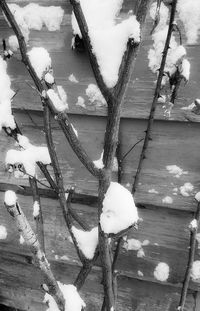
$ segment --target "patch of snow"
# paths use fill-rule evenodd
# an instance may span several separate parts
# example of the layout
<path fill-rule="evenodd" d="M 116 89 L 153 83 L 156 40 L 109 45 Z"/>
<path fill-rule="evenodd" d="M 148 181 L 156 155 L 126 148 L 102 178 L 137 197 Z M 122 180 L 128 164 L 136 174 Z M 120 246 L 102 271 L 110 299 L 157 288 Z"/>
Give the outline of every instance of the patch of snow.
<path fill-rule="evenodd" d="M 86 108 L 85 101 L 85 99 L 83 97 L 79 96 L 78 97 L 76 104 L 78 106 L 83 107 L 81 108 Z"/>
<path fill-rule="evenodd" d="M 116 19 L 122 6 L 123 0 L 80 0 L 81 6 L 89 28 L 89 34 L 94 53 L 96 56 L 99 67 L 105 83 L 109 87 L 114 87 L 118 79 L 118 74 L 122 58 L 126 49 L 127 43 L 129 39 L 133 39 L 136 43 L 140 41 L 140 26 L 134 15 L 129 15 L 127 19 L 119 23 L 116 23 Z M 72 16 L 72 26 L 74 34 L 78 34 L 81 39 L 82 36 L 73 13 Z"/>
<path fill-rule="evenodd" d="M 54 84 L 55 81 L 53 75 L 51 73 L 47 72 L 44 77 L 45 82 L 47 82 L 49 84 Z"/>
<path fill-rule="evenodd" d="M 11 127 L 9 128 L 13 129 L 16 127 L 13 115 L 12 114 L 11 106 L 12 98 L 13 97 L 15 93 L 12 91 L 11 86 L 11 81 L 7 73 L 7 65 L 6 60 L 5 62 L 1 56 L 0 57 L 0 106 L 0 132 L 3 126 L 4 127 Z"/>
<path fill-rule="evenodd" d="M 33 216 L 35 219 L 38 215 L 39 217 L 40 210 L 40 206 L 38 201 L 34 201 L 33 208 Z"/>
<path fill-rule="evenodd" d="M 105 100 L 100 90 L 97 86 L 98 85 L 93 84 L 89 84 L 86 90 L 86 95 L 87 95 L 90 102 L 90 103 L 95 104 L 99 107 L 104 106 L 106 106 L 107 105 Z"/>
<path fill-rule="evenodd" d="M 142 245 L 142 244 L 139 240 L 135 239 L 131 238 L 133 239 L 127 239 L 123 246 L 127 251 L 130 250 L 137 250 L 141 249 Z"/>
<path fill-rule="evenodd" d="M 150 244 L 150 241 L 149 240 L 145 240 L 142 242 L 142 246 L 146 246 Z"/>
<path fill-rule="evenodd" d="M 187 183 L 183 183 L 185 184 L 179 188 L 180 190 L 181 195 L 185 197 L 186 197 L 190 196 L 192 191 L 193 191 L 194 187 L 190 182 L 185 182 Z"/>
<path fill-rule="evenodd" d="M 140 248 L 137 253 L 137 257 L 140 258 L 141 258 L 145 257 L 145 253 L 143 249 L 144 248 Z"/>
<path fill-rule="evenodd" d="M 77 227 L 72 226 L 72 231 L 78 244 L 78 246 L 81 250 L 85 256 L 86 258 L 91 259 L 95 256 L 94 255 L 96 248 L 98 244 L 98 227 L 93 228 L 91 231 L 85 231 L 75 228 Z"/>
<path fill-rule="evenodd" d="M 190 62 L 185 58 L 184 58 L 180 66 L 180 72 L 183 77 L 184 77 L 185 81 L 189 81 L 190 73 Z"/>
<path fill-rule="evenodd" d="M 103 161 L 103 156 L 104 152 L 102 152 L 100 158 L 97 160 L 93 161 L 94 165 L 99 169 L 103 169 L 104 166 Z"/>
<path fill-rule="evenodd" d="M 85 303 L 80 296 L 75 286 L 70 284 L 69 285 L 63 284 L 60 282 L 58 282 L 58 284 L 63 294 L 65 301 L 65 310 L 68 311 L 80 311 L 83 309 L 82 308 L 86 307 Z M 46 293 L 44 297 L 44 303 L 45 301 L 48 305 L 48 309 L 45 311 L 59 311 L 59 309 L 53 297 L 47 293 Z"/>
<path fill-rule="evenodd" d="M 193 229 L 197 229 L 198 225 L 197 221 L 198 220 L 194 219 L 190 222 L 189 227 L 189 228 L 195 230 Z"/>
<path fill-rule="evenodd" d="M 7 230 L 5 226 L 1 225 L 0 226 L 0 240 L 6 239 L 7 237 Z"/>
<path fill-rule="evenodd" d="M 77 138 L 78 138 L 78 132 L 75 128 L 71 122 L 71 126 Z"/>
<path fill-rule="evenodd" d="M 123 230 L 136 223 L 139 219 L 137 209 L 135 205 L 133 197 L 131 193 L 123 186 L 116 182 L 111 182 L 109 187 L 105 195 L 103 202 L 103 207 L 102 212 L 100 218 L 100 222 L 102 230 L 107 234 L 112 233 L 117 233 Z"/>
<path fill-rule="evenodd" d="M 24 37 L 27 43 L 29 39 L 30 29 L 37 30 L 41 30 L 44 24 L 46 26 L 49 31 L 55 31 L 60 29 L 60 26 L 63 19 L 64 14 L 64 10 L 61 7 L 57 6 L 50 6 L 46 7 L 33 3 L 31 3 L 21 8 L 18 4 L 13 3 L 8 5 Z"/>
<path fill-rule="evenodd" d="M 159 262 L 159 263 L 156 267 L 154 271 L 154 277 L 158 280 L 164 282 L 162 281 L 167 281 L 167 280 L 169 276 L 169 267 L 166 263 L 162 262 Z"/>
<path fill-rule="evenodd" d="M 196 238 L 198 245 L 198 249 L 200 249 L 200 233 L 198 233 L 196 234 Z"/>
<path fill-rule="evenodd" d="M 48 71 L 51 67 L 51 60 L 50 56 L 48 52 L 45 48 L 41 47 L 34 47 L 27 53 L 31 63 L 39 79 L 42 79 L 42 77 L 45 71 Z"/>
<path fill-rule="evenodd" d="M 64 255 L 59 258 L 62 260 L 69 260 L 69 257 L 66 255 Z"/>
<path fill-rule="evenodd" d="M 197 192 L 195 196 L 195 198 L 199 203 L 200 199 L 200 192 Z"/>
<path fill-rule="evenodd" d="M 5 192 L 4 200 L 5 204 L 9 206 L 15 205 L 17 201 L 17 197 L 14 191 L 8 190 Z"/>
<path fill-rule="evenodd" d="M 142 271 L 138 270 L 137 272 L 138 276 L 143 277 L 144 275 Z"/>
<path fill-rule="evenodd" d="M 17 51 L 17 50 L 19 47 L 19 45 L 17 37 L 15 35 L 11 35 L 10 37 L 9 35 L 8 41 L 9 47 L 10 47 L 12 51 Z"/>
<path fill-rule="evenodd" d="M 188 44 L 192 44 L 196 43 L 199 35 L 200 25 L 200 1 L 198 0 L 178 0 L 177 7 L 177 11 L 182 22 L 184 26 Z"/>
<path fill-rule="evenodd" d="M 75 74 L 70 74 L 68 78 L 69 80 L 70 81 L 74 83 L 78 83 L 79 82 L 74 75 Z"/>
<path fill-rule="evenodd" d="M 22 170 L 20 177 L 25 173 L 30 175 L 33 176 L 35 175 L 36 163 L 37 162 L 39 161 L 46 165 L 51 163 L 50 154 L 49 156 L 48 148 L 46 147 L 35 146 L 29 143 L 30 144 L 26 145 L 26 149 L 24 150 L 16 150 L 12 149 L 8 150 L 6 155 L 5 162 L 7 167 L 14 166 L 14 165 L 18 167 L 19 165 L 23 166 Z"/>
<path fill-rule="evenodd" d="M 188 106 L 184 107 L 181 107 L 182 110 L 188 110 L 191 111 L 194 107 L 195 109 L 195 105 L 196 106 L 194 102 L 192 103 Z"/>
<path fill-rule="evenodd" d="M 63 100 L 60 95 L 60 92 L 59 94 L 54 91 L 53 89 L 49 89 L 48 91 L 47 89 L 47 94 L 53 105 L 56 110 L 60 112 L 65 110 L 68 109 L 68 105 L 66 101 L 63 101 Z"/>
<path fill-rule="evenodd" d="M 22 235 L 20 235 L 19 243 L 22 244 L 26 243 L 25 242 L 25 241 Z"/>
<path fill-rule="evenodd" d="M 192 266 L 191 273 L 191 277 L 194 281 L 200 279 L 200 260 L 195 260 L 197 261 L 194 261 Z"/>
<path fill-rule="evenodd" d="M 189 174 L 187 173 L 189 172 L 185 171 L 178 166 L 176 165 L 167 165 L 166 168 L 167 169 L 169 173 L 173 175 L 173 177 L 179 178 L 180 176 L 184 174 Z"/>
<path fill-rule="evenodd" d="M 162 203 L 168 204 L 172 204 L 173 203 L 173 199 L 169 196 L 167 196 L 162 199 Z"/>
<path fill-rule="evenodd" d="M 154 194 L 158 194 L 159 192 L 153 188 L 151 189 L 149 189 L 148 192 Z"/>

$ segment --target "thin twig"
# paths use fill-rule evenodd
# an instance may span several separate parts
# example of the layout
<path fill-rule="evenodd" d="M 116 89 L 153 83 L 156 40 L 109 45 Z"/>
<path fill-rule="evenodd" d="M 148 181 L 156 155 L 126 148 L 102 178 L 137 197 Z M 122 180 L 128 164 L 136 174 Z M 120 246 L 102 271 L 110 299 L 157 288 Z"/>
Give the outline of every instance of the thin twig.
<path fill-rule="evenodd" d="M 145 139 L 143 138 L 141 139 L 134 144 L 122 157 L 121 161 L 123 162 L 124 160 L 128 155 L 135 147 L 137 145 L 142 141 Z"/>
<path fill-rule="evenodd" d="M 198 202 L 196 211 L 195 215 L 194 220 L 196 220 L 196 226 L 193 227 L 192 225 L 190 228 L 190 244 L 188 260 L 187 266 L 183 283 L 179 305 L 177 309 L 177 311 L 183 311 L 186 299 L 188 289 L 191 273 L 192 266 L 194 261 L 195 251 L 196 241 L 196 237 L 198 229 L 200 217 L 200 202 Z"/>
<path fill-rule="evenodd" d="M 45 253 L 45 249 L 44 232 L 43 219 L 43 215 L 42 210 L 40 197 L 38 189 L 37 182 L 36 178 L 29 178 L 29 183 L 32 190 L 33 202 L 33 204 L 38 204 L 39 208 L 38 214 L 35 216 L 34 217 L 36 225 L 36 232 L 39 242 L 44 253 Z"/>
<path fill-rule="evenodd" d="M 163 54 L 160 67 L 157 81 L 154 96 L 152 103 L 146 132 L 142 149 L 134 181 L 132 189 L 132 193 L 134 194 L 136 190 L 136 188 L 138 184 L 140 173 L 142 168 L 143 160 L 144 160 L 146 156 L 146 152 L 148 147 L 149 141 L 151 139 L 151 135 L 155 112 L 158 98 L 160 93 L 162 80 L 168 51 L 171 37 L 174 27 L 173 28 L 175 16 L 177 1 L 178 0 L 174 0 L 172 3 L 171 10 L 169 26 L 167 36 L 165 43 Z"/>
<path fill-rule="evenodd" d="M 33 254 L 35 259 L 34 263 L 37 263 L 36 267 L 39 267 L 43 274 L 47 287 L 47 292 L 52 295 L 61 311 L 65 311 L 65 300 L 56 280 L 55 279 L 48 262 L 37 238 L 31 227 L 17 201 L 15 204 L 9 205 L 5 203 L 5 205 L 8 211 L 16 223 L 18 230 L 22 235 L 26 243 L 30 248 Z M 45 285 L 44 289 L 46 288 Z"/>

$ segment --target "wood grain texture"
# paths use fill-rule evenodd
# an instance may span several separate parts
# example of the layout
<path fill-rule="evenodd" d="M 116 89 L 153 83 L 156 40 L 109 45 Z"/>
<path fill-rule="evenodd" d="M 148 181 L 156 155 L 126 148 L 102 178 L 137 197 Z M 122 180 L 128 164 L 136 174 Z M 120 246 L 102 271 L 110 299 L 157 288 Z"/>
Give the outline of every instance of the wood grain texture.
<path fill-rule="evenodd" d="M 35 1 L 42 5 L 52 4 L 57 5 L 62 5 L 65 11 L 65 15 L 63 21 L 60 32 L 50 32 L 43 28 L 41 32 L 35 31 L 31 31 L 29 44 L 30 48 L 34 46 L 43 46 L 48 50 L 52 58 L 52 63 L 57 83 L 62 85 L 68 94 L 69 112 L 84 115 L 106 115 L 106 107 L 101 107 L 96 103 L 91 105 L 85 92 L 86 88 L 90 83 L 94 83 L 94 79 L 85 53 L 78 53 L 71 50 L 72 29 L 71 28 L 71 9 L 67 1 Z M 143 35 L 143 42 L 130 83 L 125 99 L 122 115 L 125 117 L 147 119 L 154 91 L 156 76 L 149 71 L 147 55 L 152 43 L 149 33 L 152 26 L 152 22 L 148 16 Z M 191 63 L 191 77 L 189 82 L 186 86 L 182 85 L 180 91 L 179 97 L 171 115 L 170 120 L 199 122 L 199 116 L 187 111 L 182 110 L 181 108 L 190 105 L 195 98 L 200 97 L 198 83 L 200 76 L 198 56 L 200 51 L 200 46 L 198 41 L 197 45 L 186 46 L 188 57 Z M 20 61 L 20 57 L 18 53 L 9 62 L 9 72 L 13 81 L 13 88 L 20 90 L 14 100 L 13 106 L 18 109 L 42 110 L 40 100 L 36 93 L 27 86 L 26 81 L 31 82 L 29 77 Z M 1 14 L 0 19 L 0 38 L 6 38 L 13 32 L 9 29 Z M 126 1 L 121 14 L 121 19 L 125 18 L 125 13 L 130 9 L 134 9 L 134 2 Z M 163 105 L 159 103 L 156 113 L 156 119 L 165 120 Z M 86 108 L 82 108 L 76 105 L 78 96 L 82 96 L 85 100 Z M 70 82 L 68 78 L 72 72 L 80 83 Z M 186 41 L 183 34 L 184 43 Z M 27 1 L 22 2 L 25 5 Z M 181 28 L 183 32 L 182 24 Z"/>

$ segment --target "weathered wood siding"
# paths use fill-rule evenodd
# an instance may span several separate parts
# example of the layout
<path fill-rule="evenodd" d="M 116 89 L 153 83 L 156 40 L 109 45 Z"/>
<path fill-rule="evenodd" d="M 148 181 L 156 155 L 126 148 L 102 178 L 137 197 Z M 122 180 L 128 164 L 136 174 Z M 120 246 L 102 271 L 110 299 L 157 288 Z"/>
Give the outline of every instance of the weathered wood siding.
<path fill-rule="evenodd" d="M 200 77 L 199 60 L 200 44 L 186 47 L 191 65 L 191 81 L 185 86 L 181 86 L 179 98 L 174 108 L 170 120 L 164 117 L 162 105 L 158 104 L 152 138 L 143 167 L 139 185 L 135 197 L 140 216 L 143 220 L 137 232 L 132 231 L 129 236 L 143 241 L 147 239 L 151 243 L 144 247 L 145 257 L 138 259 L 136 251 L 127 251 L 122 247 L 117 267 L 121 272 L 119 279 L 119 310 L 150 311 L 174 311 L 177 304 L 187 262 L 189 239 L 188 225 L 192 218 L 196 205 L 194 194 L 200 189 L 200 165 L 199 156 L 200 152 L 199 125 L 200 117 L 180 109 L 187 106 L 196 98 L 200 97 L 199 85 Z M 58 84 L 62 84 L 68 94 L 69 114 L 73 124 L 78 131 L 80 140 L 93 160 L 99 159 L 102 150 L 106 119 L 106 109 L 89 103 L 85 91 L 89 83 L 95 82 L 86 55 L 71 51 L 72 32 L 70 19 L 71 9 L 67 1 L 44 0 L 34 1 L 42 5 L 61 5 L 65 11 L 65 15 L 60 32 L 48 32 L 45 28 L 41 31 L 31 31 L 29 46 L 42 46 L 47 48 L 52 58 L 54 73 Z M 40 289 L 40 273 L 31 263 L 31 256 L 27 248 L 19 243 L 19 236 L 15 227 L 3 206 L 3 198 L 5 189 L 15 189 L 19 194 L 19 201 L 33 228 L 32 201 L 26 179 L 15 179 L 5 171 L 4 157 L 8 149 L 13 147 L 14 141 L 1 132 L 0 139 L 0 224 L 5 225 L 8 231 L 8 238 L 0 242 L 0 302 L 26 310 L 45 310 L 42 293 Z M 148 16 L 143 36 L 143 43 L 136 62 L 124 103 L 120 131 L 120 138 L 123 155 L 135 143 L 144 136 L 156 78 L 148 68 L 147 53 L 152 43 L 149 34 L 152 24 Z M 45 242 L 47 255 L 58 280 L 68 283 L 73 281 L 78 272 L 79 262 L 65 226 L 59 205 L 52 192 L 47 191 L 42 203 L 44 216 Z M 8 70 L 12 80 L 13 89 L 19 90 L 13 103 L 16 119 L 23 133 L 29 137 L 32 143 L 45 144 L 43 124 L 42 108 L 38 94 L 28 86 L 27 82 L 33 84 L 18 54 L 8 62 Z M 65 181 L 65 186 L 75 185 L 78 193 L 97 195 L 97 182 L 87 171 L 72 152 L 56 122 L 53 120 L 54 139 Z M 102 294 L 100 270 L 97 263 L 81 292 L 88 305 L 88 310 L 99 310 Z M 128 155 L 123 164 L 123 184 L 131 189 L 141 150 L 141 143 Z M 73 204 L 78 213 L 93 226 L 97 223 L 97 209 L 95 202 L 87 205 Z M 160 260 L 170 265 L 170 275 L 167 283 L 159 283 L 153 276 L 154 269 Z M 191 281 L 186 310 L 198 310 L 199 299 L 196 291 L 200 289 L 200 283 Z M 194 185 L 194 190 L 191 196 L 183 197 L 179 191 L 173 196 L 173 188 L 178 188 L 188 181 Z M 167 172 L 166 165 L 175 164 L 189 172 L 177 179 Z M 0 14 L 0 38 L 7 38 L 12 32 Z M 134 8 L 135 1 L 126 0 L 121 15 Z M 85 99 L 86 109 L 76 105 L 78 95 Z M 169 194 L 173 199 L 173 204 L 163 204 L 162 199 Z M 68 78 L 72 72 L 78 80 L 78 84 L 70 82 Z M 21 6 L 30 1 L 20 1 Z M 143 276 L 138 276 L 138 271 L 143 271 Z M 148 191 L 155 188 L 157 194 Z M 200 256 L 196 251 L 196 260 Z M 116 180 L 115 172 L 112 180 Z"/>

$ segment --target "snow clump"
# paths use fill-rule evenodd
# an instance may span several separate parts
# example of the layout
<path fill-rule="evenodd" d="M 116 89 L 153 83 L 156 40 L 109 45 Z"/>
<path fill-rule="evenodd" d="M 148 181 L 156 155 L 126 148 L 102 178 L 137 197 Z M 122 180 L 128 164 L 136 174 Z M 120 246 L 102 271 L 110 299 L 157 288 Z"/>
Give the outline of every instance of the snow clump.
<path fill-rule="evenodd" d="M 159 262 L 159 263 L 156 267 L 154 271 L 154 277 L 158 280 L 164 282 L 162 281 L 167 281 L 167 280 L 169 276 L 169 267 L 166 263 L 162 262 Z"/>
<path fill-rule="evenodd" d="M 19 145 L 25 149 L 23 150 L 18 150 L 12 149 L 8 150 L 6 155 L 5 162 L 8 169 L 15 167 L 13 166 L 20 168 L 21 166 L 22 173 L 25 174 L 25 173 L 34 176 L 36 167 L 36 162 L 41 162 L 45 165 L 47 165 L 51 163 L 50 155 L 49 154 L 48 149 L 47 147 L 35 146 L 31 144 L 27 138 L 21 135 L 18 135 L 19 139 Z"/>
<path fill-rule="evenodd" d="M 75 286 L 70 284 L 69 285 L 63 284 L 60 282 L 58 282 L 58 284 L 63 294 L 65 301 L 65 311 L 81 311 L 86 305 L 85 303 L 80 296 Z M 57 304 L 54 299 L 50 294 L 46 293 L 44 297 L 44 302 L 48 304 L 48 309 L 45 311 L 59 311 Z"/>
<path fill-rule="evenodd" d="M 1 225 L 0 226 L 0 240 L 6 239 L 7 237 L 7 230 L 5 226 Z"/>
<path fill-rule="evenodd" d="M 75 74 L 70 74 L 68 78 L 70 82 L 71 81 L 73 83 L 78 83 L 78 81 L 74 75 Z"/>
<path fill-rule="evenodd" d="M 41 30 L 44 24 L 49 31 L 54 31 L 59 30 L 64 15 L 64 11 L 61 7 L 57 6 L 52 6 L 46 7 L 33 3 L 31 3 L 23 7 L 21 7 L 14 3 L 8 5 L 27 43 L 29 39 L 30 29 L 37 30 Z M 18 49 L 18 44 L 16 36 L 11 36 L 8 41 L 10 46 L 14 50 Z"/>
<path fill-rule="evenodd" d="M 193 262 L 191 273 L 191 277 L 193 281 L 200 279 L 200 260 L 197 260 Z"/>
<path fill-rule="evenodd" d="M 185 171 L 178 166 L 176 165 L 169 165 L 167 166 L 166 167 L 166 168 L 170 174 L 171 174 L 175 177 L 178 178 L 182 175 L 185 174 L 189 174 L 187 173 L 189 172 Z"/>
<path fill-rule="evenodd" d="M 200 27 L 200 1 L 198 0 L 178 0 L 177 7 L 177 11 L 179 15 L 179 17 L 182 22 L 184 26 L 188 44 L 193 44 L 197 43 Z"/>
<path fill-rule="evenodd" d="M 135 205 L 133 197 L 131 193 L 123 186 L 116 182 L 111 182 L 109 187 L 105 195 L 103 202 L 103 207 L 102 212 L 100 218 L 100 222 L 102 230 L 107 234 L 112 233 L 116 234 L 122 230 L 126 229 L 130 226 L 136 223 L 139 219 L 137 209 Z"/>
<path fill-rule="evenodd" d="M 76 104 L 78 106 L 83 107 L 81 108 L 86 108 L 85 101 L 85 99 L 83 97 L 79 96 L 78 97 Z"/>
<path fill-rule="evenodd" d="M 0 103 L 0 132 L 3 126 L 4 127 L 11 127 L 9 128 L 13 129 L 16 127 L 13 115 L 12 114 L 11 106 L 12 98 L 15 94 L 13 90 L 12 92 L 11 85 L 11 81 L 7 73 L 7 64 L 0 55 Z"/>
<path fill-rule="evenodd" d="M 77 242 L 79 247 L 86 258 L 91 259 L 95 256 L 94 255 L 96 248 L 98 244 L 98 227 L 93 228 L 91 231 L 86 231 L 80 230 L 73 226 L 72 227 L 72 231 Z"/>
<path fill-rule="evenodd" d="M 43 73 L 51 68 L 51 60 L 50 56 L 48 52 L 45 48 L 41 47 L 33 47 L 28 53 L 29 58 L 32 65 L 39 79 L 42 79 Z"/>
<path fill-rule="evenodd" d="M 169 196 L 167 196 L 162 199 L 162 203 L 168 204 L 172 204 L 173 203 L 173 199 Z"/>
<path fill-rule="evenodd" d="M 200 192 L 197 192 L 195 196 L 195 198 L 199 203 L 200 199 Z"/>
<path fill-rule="evenodd" d="M 91 104 L 92 104 L 96 103 L 95 104 L 100 107 L 106 105 L 106 102 L 100 90 L 97 86 L 98 85 L 93 84 L 89 84 L 86 90 L 86 95 L 87 95 L 89 100 Z"/>
<path fill-rule="evenodd" d="M 81 5 L 89 30 L 89 34 L 94 53 L 96 56 L 99 67 L 105 83 L 109 88 L 114 87 L 118 80 L 118 74 L 122 58 L 126 48 L 128 40 L 132 39 L 136 42 L 140 42 L 140 25 L 133 14 L 129 15 L 128 18 L 119 23 L 115 23 L 122 6 L 123 0 L 80 0 Z M 81 39 L 82 37 L 75 17 L 72 13 L 72 26 L 74 35 L 78 35 Z"/>
<path fill-rule="evenodd" d="M 189 197 L 190 196 L 192 191 L 193 191 L 194 187 L 190 182 L 186 182 L 185 184 L 184 182 L 184 185 L 180 187 L 180 191 L 181 195 L 185 197 Z"/>
<path fill-rule="evenodd" d="M 8 189 L 5 193 L 4 201 L 6 205 L 11 206 L 16 204 L 17 198 L 17 197 L 14 191 L 9 190 Z"/>
<path fill-rule="evenodd" d="M 38 215 L 39 216 L 40 209 L 40 205 L 38 201 L 34 201 L 33 208 L 33 216 L 35 219 Z"/>

